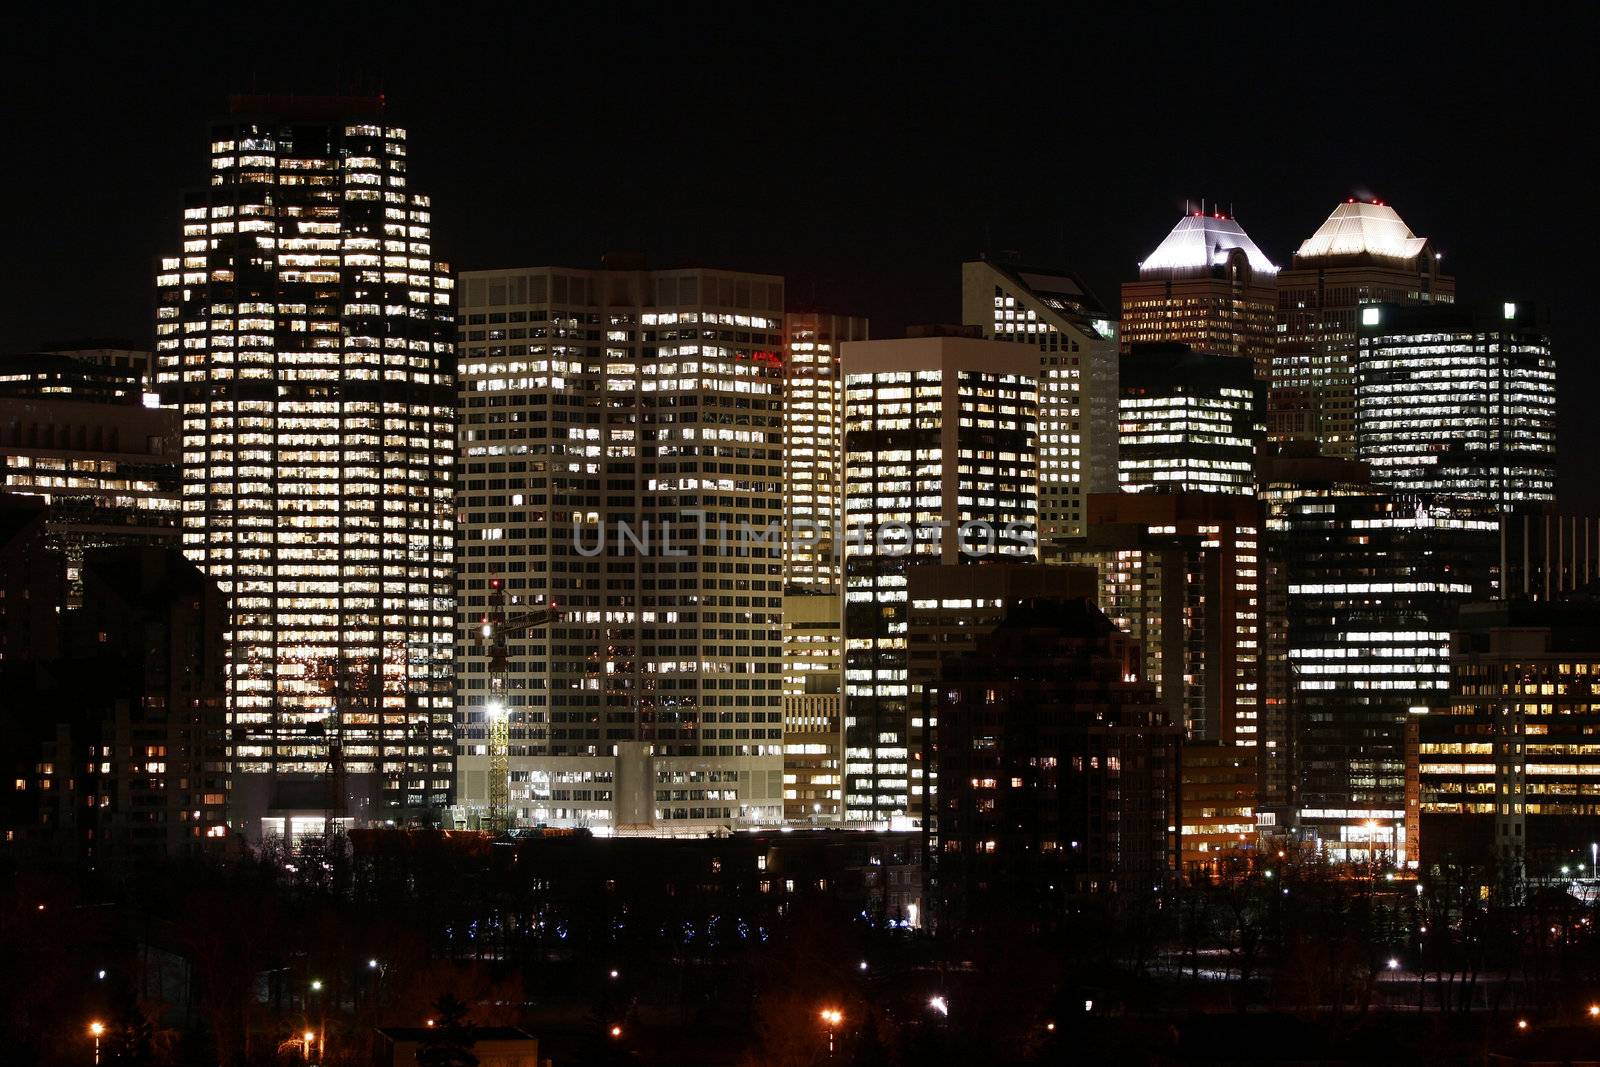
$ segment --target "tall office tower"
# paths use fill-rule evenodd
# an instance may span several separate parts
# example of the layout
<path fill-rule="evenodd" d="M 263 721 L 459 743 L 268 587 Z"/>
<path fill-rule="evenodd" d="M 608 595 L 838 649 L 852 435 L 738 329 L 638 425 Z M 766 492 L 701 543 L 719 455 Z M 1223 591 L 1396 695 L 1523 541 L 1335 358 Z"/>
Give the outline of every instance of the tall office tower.
<path fill-rule="evenodd" d="M 86 550 L 121 545 L 176 545 L 178 541 L 180 438 L 177 413 L 141 406 L 141 384 L 137 369 L 94 363 L 55 353 L 0 358 L 0 491 L 34 498 L 47 505 L 44 520 L 52 550 L 52 566 L 62 567 L 66 582 L 58 608 L 65 611 L 82 603 L 81 568 Z"/>
<path fill-rule="evenodd" d="M 230 711 L 235 749 L 234 808 L 251 833 L 285 831 L 292 841 L 343 821 L 400 819 L 446 803 L 451 789 L 453 342 L 452 278 L 432 253 L 430 200 L 408 189 L 406 131 L 385 121 L 381 99 L 235 97 L 230 117 L 212 127 L 209 184 L 184 200 L 182 253 L 162 260 L 157 280 L 157 384 L 163 404 L 177 408 L 183 428 L 183 548 L 232 601 Z"/>
<path fill-rule="evenodd" d="M 857 342 L 844 346 L 845 406 L 845 713 L 845 816 L 848 821 L 873 824 L 914 820 L 911 718 L 908 677 L 908 569 L 928 563 L 975 563 L 985 559 L 1019 561 L 1036 559 L 1039 497 L 1038 417 L 1039 363 L 1037 353 L 956 328 L 945 335 L 933 332 L 904 339 Z"/>
<path fill-rule="evenodd" d="M 1099 575 L 1099 602 L 1116 625 L 1140 641 L 1145 664 L 1141 674 L 1154 685 L 1171 721 L 1193 739 L 1243 745 L 1256 744 L 1258 725 L 1259 617 L 1258 600 L 1260 515 L 1254 499 L 1209 493 L 1153 494 L 1096 494 L 1089 499 L 1089 533 L 1083 538 L 1057 540 L 1046 547 L 1047 558 L 1094 567 Z"/>
<path fill-rule="evenodd" d="M 1314 442 L 1292 442 L 1281 446 L 1267 445 L 1259 465 L 1259 496 L 1264 510 L 1260 575 L 1261 653 L 1259 679 L 1261 793 L 1258 814 L 1262 825 L 1290 825 L 1295 783 L 1295 737 L 1289 713 L 1291 675 L 1289 665 L 1288 574 L 1285 539 L 1290 507 L 1300 499 L 1369 494 L 1373 491 L 1367 466 L 1356 460 L 1320 456 Z"/>
<path fill-rule="evenodd" d="M 608 257 L 602 270 L 542 267 L 463 274 L 457 585 L 460 604 L 457 697 L 460 796 L 467 807 L 483 811 L 489 799 L 489 715 L 506 714 L 511 812 L 515 821 L 641 834 L 701 834 L 725 827 L 776 823 L 782 814 L 782 424 L 783 279 L 698 268 L 650 270 L 636 255 Z M 505 692 L 491 701 L 490 650 L 477 636 L 500 612 L 491 582 L 503 593 L 507 642 Z M 517 619 L 553 603 L 560 616 L 544 625 L 516 630 Z"/>
<path fill-rule="evenodd" d="M 1098 580 L 1093 568 L 1026 562 L 987 561 L 981 565 L 924 563 L 906 570 L 909 605 L 906 648 L 908 720 L 907 740 L 911 812 L 920 823 L 928 856 L 936 857 L 940 838 L 937 831 L 940 763 L 936 689 L 942 666 L 949 658 L 970 650 L 977 638 L 999 626 L 1017 606 L 1040 600 L 1086 600 L 1093 603 L 1098 591 Z"/>
<path fill-rule="evenodd" d="M 986 259 L 963 264 L 963 322 L 980 327 L 986 337 L 1038 348 L 1040 497 L 1040 533 L 1044 538 L 1081 535 L 1085 526 L 1084 505 L 1087 493 L 1116 492 L 1118 477 L 1118 354 L 1114 319 L 1077 276 L 1066 271 L 1033 268 Z"/>
<path fill-rule="evenodd" d="M 1548 336 L 1538 323 L 1536 310 L 1528 304 L 1498 303 L 1487 307 L 1370 305 L 1362 308 L 1356 361 L 1356 455 L 1371 466 L 1373 481 L 1396 490 L 1488 501 L 1503 509 L 1525 502 L 1552 500 L 1555 488 L 1556 368 Z"/>
<path fill-rule="evenodd" d="M 842 527 L 843 384 L 840 369 L 840 345 L 868 338 L 866 319 L 816 312 L 791 312 L 786 316 L 784 376 L 784 606 L 783 629 L 784 812 L 786 820 L 837 820 L 843 815 L 843 650 L 840 546 L 836 534 Z"/>
<path fill-rule="evenodd" d="M 62 614 L 58 655 L 34 658 L 24 698 L 5 686 L 6 718 L 28 719 L 35 737 L 37 832 L 58 853 L 104 860 L 148 860 L 176 854 L 218 849 L 227 835 L 228 735 L 226 716 L 226 604 L 219 590 L 176 547 L 127 547 L 90 549 L 85 558 L 83 606 Z"/>
<path fill-rule="evenodd" d="M 1119 468 L 1121 488 L 1126 492 L 1195 492 L 1255 495 L 1256 457 L 1265 434 L 1265 386 L 1253 375 L 1251 364 L 1236 357 L 1197 351 L 1184 344 L 1137 344 L 1122 357 L 1120 373 L 1120 421 Z"/>
<path fill-rule="evenodd" d="M 1567 514 L 1557 511 L 1553 505 L 1523 505 L 1501 516 L 1500 591 L 1501 598 L 1549 601 L 1583 589 L 1600 578 L 1600 516 Z"/>
<path fill-rule="evenodd" d="M 1600 705 L 1594 691 L 1600 672 L 1600 607 L 1591 594 L 1582 593 L 1541 602 L 1512 601 L 1464 606 L 1451 636 L 1451 698 L 1421 719 L 1418 756 L 1423 855 L 1428 862 L 1474 863 L 1498 859 L 1504 872 L 1522 870 L 1549 878 L 1564 864 L 1592 877 L 1592 845 L 1600 836 Z"/>
<path fill-rule="evenodd" d="M 1440 273 L 1441 257 L 1427 238 L 1415 236 L 1390 205 L 1351 200 L 1337 206 L 1318 230 L 1300 246 L 1290 267 L 1278 276 L 1278 345 L 1273 359 L 1269 405 L 1269 436 L 1273 441 L 1307 440 L 1317 442 L 1325 454 L 1347 458 L 1355 452 L 1354 365 L 1361 305 L 1373 303 L 1426 304 L 1454 302 L 1455 280 Z"/>
<path fill-rule="evenodd" d="M 840 362 L 841 346 L 846 342 L 867 340 L 868 324 L 864 318 L 815 312 L 791 312 L 786 319 L 784 375 L 784 518 L 786 530 L 785 588 L 837 594 L 841 560 L 832 534 L 842 523 L 843 421 L 844 401 Z"/>
<path fill-rule="evenodd" d="M 1140 264 L 1140 279 L 1122 284 L 1121 342 L 1125 353 L 1139 343 L 1177 342 L 1199 350 L 1248 359 L 1258 379 L 1267 380 L 1275 347 L 1278 267 L 1267 258 L 1234 219 L 1220 213 L 1194 212 L 1182 218 L 1150 256 Z"/>
<path fill-rule="evenodd" d="M 1411 865 L 1417 861 L 1414 796 L 1408 804 L 1405 758 L 1406 722 L 1449 700 L 1449 636 L 1459 605 L 1491 595 L 1498 552 L 1498 519 L 1482 505 L 1449 507 L 1406 496 L 1367 495 L 1300 499 L 1288 509 L 1283 549 L 1289 578 L 1287 598 L 1290 715 L 1296 735 L 1296 813 L 1301 831 L 1317 839 L 1335 860 L 1366 861 L 1383 856 Z"/>
<path fill-rule="evenodd" d="M 939 798 L 941 885 L 945 895 L 945 921 L 959 927 L 995 918 L 1051 924 L 1070 911 L 1069 898 L 1083 893 L 1148 892 L 1167 877 L 1173 860 L 1171 828 L 1176 824 L 1177 727 L 1168 725 L 1149 685 L 1141 679 L 1137 644 L 1114 627 L 1090 600 L 1038 600 L 1015 605 L 998 628 L 977 638 L 972 650 L 946 661 L 936 687 L 942 771 L 948 785 Z"/>

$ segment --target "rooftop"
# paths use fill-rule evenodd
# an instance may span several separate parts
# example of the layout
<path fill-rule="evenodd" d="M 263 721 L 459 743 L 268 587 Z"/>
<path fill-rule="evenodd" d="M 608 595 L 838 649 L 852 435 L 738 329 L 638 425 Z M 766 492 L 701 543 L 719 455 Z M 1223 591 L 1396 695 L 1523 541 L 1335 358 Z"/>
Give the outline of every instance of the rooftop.
<path fill-rule="evenodd" d="M 1237 248 L 1244 253 L 1253 271 L 1266 275 L 1276 275 L 1279 268 L 1271 262 L 1234 219 L 1219 213 L 1195 212 L 1183 217 L 1150 256 L 1140 264 L 1141 275 L 1146 277 L 1174 271 L 1197 271 L 1225 265 L 1231 253 Z"/>
<path fill-rule="evenodd" d="M 1296 260 L 1368 257 L 1397 261 L 1412 260 L 1421 254 L 1428 244 L 1427 238 L 1416 236 L 1392 207 L 1380 201 L 1365 201 L 1350 199 L 1338 205 L 1314 234 L 1301 245 L 1295 256 Z"/>

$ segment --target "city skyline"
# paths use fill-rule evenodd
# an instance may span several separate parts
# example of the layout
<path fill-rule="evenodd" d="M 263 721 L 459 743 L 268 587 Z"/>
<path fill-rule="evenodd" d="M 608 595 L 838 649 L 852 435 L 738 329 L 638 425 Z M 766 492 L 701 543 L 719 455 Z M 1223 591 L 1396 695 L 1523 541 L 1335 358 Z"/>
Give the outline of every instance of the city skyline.
<path fill-rule="evenodd" d="M 1319 47 L 1312 33 L 1279 45 L 1276 18 L 1212 20 L 1025 13 L 988 20 L 947 7 L 900 25 L 893 11 L 838 13 L 827 49 L 798 46 L 803 17 L 771 24 L 718 7 L 679 13 L 630 7 L 612 50 L 591 57 L 545 46 L 540 75 L 550 84 L 586 87 L 508 129 L 504 119 L 518 113 L 516 41 L 569 41 L 593 30 L 593 15 L 542 11 L 538 19 L 494 9 L 422 16 L 417 24 L 361 31 L 347 15 L 317 11 L 295 50 L 256 36 L 242 19 L 223 15 L 198 30 L 171 12 L 141 18 L 87 9 L 19 26 L 7 67 L 11 99 L 25 116 L 12 142 L 19 155 L 55 165 L 15 169 L 4 179 L 15 203 L 78 198 L 102 207 L 94 227 L 57 226 L 48 210 L 22 213 L 17 240 L 39 250 L 39 269 L 22 278 L 0 339 L 11 352 L 86 336 L 147 337 L 148 266 L 177 220 L 170 191 L 195 180 L 186 145 L 225 109 L 227 95 L 254 90 L 318 94 L 358 88 L 384 91 L 394 120 L 434 147 L 415 175 L 437 200 L 439 254 L 463 271 L 541 262 L 594 266 L 604 250 L 643 249 L 653 266 L 700 265 L 784 275 L 792 304 L 871 317 L 876 336 L 896 336 L 906 324 L 957 319 L 962 260 L 1014 248 L 1031 261 L 1078 271 L 1108 304 L 1188 204 L 1232 212 L 1271 260 L 1283 266 L 1336 201 L 1366 194 L 1396 205 L 1415 231 L 1433 237 L 1468 300 L 1497 296 L 1549 304 L 1557 350 L 1575 340 L 1582 284 L 1559 264 L 1582 261 L 1579 229 L 1555 221 L 1583 189 L 1562 126 L 1562 107 L 1584 84 L 1564 35 L 1517 23 L 1486 43 L 1461 28 L 1392 15 L 1376 29 L 1400 44 L 1415 42 L 1417 74 L 1401 79 L 1381 52 L 1343 51 L 1338 79 L 1297 57 Z M 1161 104 L 1193 77 L 1184 55 L 1196 40 L 1228 44 L 1262 86 L 1278 81 L 1296 93 L 1250 92 L 1222 117 L 1200 120 Z M 1074 55 L 1076 83 L 1106 87 L 1074 110 L 1069 137 L 1054 139 L 1048 56 L 1077 36 L 1104 46 Z M 1014 52 L 1010 83 L 962 88 L 946 71 Z M 1573 456 L 1600 442 L 1568 399 L 1560 431 Z M 1492 129 L 1504 158 L 1541 157 L 1541 167 L 1485 170 L 1477 143 Z M 44 280 L 68 268 L 99 296 L 88 309 Z M 69 41 L 84 53 L 69 81 L 52 74 L 47 57 Z M 108 106 L 117 117 L 91 140 L 67 135 L 72 124 Z M 827 145 L 828 165 L 786 165 L 798 142 Z M 1339 120 L 1300 129 L 1301 106 L 1272 97 L 1288 94 Z M 1119 150 L 1121 112 L 1141 115 L 1139 145 Z M 1542 79 L 1524 88 L 1508 73 L 1536 54 Z M 763 54 L 762 66 L 714 59 L 725 48 Z M 109 184 L 91 161 L 105 155 L 126 162 Z M 960 130 L 983 130 L 993 149 L 949 139 Z M 1594 495 L 1565 462 L 1562 488 Z M 720 224 L 728 205 L 747 212 L 745 226 Z M 156 47 L 167 62 L 141 65 L 132 58 Z M 876 84 L 886 62 L 897 62 L 893 84 Z M 1170 165 L 1143 167 L 1143 154 L 1161 155 Z M 1345 32 L 1331 14 L 1325 32 Z"/>
<path fill-rule="evenodd" d="M 1577 1062 L 1600 1036 L 1600 505 L 1582 222 L 1584 115 L 1600 94 L 1585 45 L 1600 24 L 1515 11 L 1491 32 L 1436 14 L 975 5 L 510 4 L 100 7 L 68 1 L 11 18 L 5 46 L 12 260 L 0 353 L 0 959 L 0 1057 L 15 1067 L 492 1064 L 766 1067 L 1321 1060 L 1331 1063 Z"/>

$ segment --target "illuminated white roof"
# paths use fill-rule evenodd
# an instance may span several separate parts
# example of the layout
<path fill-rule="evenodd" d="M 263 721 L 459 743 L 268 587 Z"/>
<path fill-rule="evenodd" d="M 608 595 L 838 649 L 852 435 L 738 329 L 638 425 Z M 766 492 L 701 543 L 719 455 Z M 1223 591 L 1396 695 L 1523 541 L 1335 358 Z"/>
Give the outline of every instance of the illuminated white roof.
<path fill-rule="evenodd" d="M 1140 264 L 1141 275 L 1153 275 L 1173 271 L 1206 269 L 1225 264 L 1231 250 L 1239 249 L 1244 252 L 1252 269 L 1259 274 L 1275 275 L 1280 269 L 1270 261 L 1232 218 L 1195 213 L 1184 216 L 1153 253 Z"/>
<path fill-rule="evenodd" d="M 1386 259 L 1405 260 L 1413 259 L 1423 251 L 1428 240 L 1415 236 L 1393 208 L 1380 202 L 1361 202 L 1352 200 L 1338 205 L 1318 230 L 1303 243 L 1296 254 L 1297 258 L 1314 258 L 1367 255 Z"/>

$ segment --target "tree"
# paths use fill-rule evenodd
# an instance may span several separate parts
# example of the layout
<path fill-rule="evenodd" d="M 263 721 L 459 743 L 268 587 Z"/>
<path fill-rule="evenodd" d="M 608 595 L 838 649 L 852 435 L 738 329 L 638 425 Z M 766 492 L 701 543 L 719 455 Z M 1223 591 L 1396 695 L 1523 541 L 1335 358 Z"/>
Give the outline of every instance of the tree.
<path fill-rule="evenodd" d="M 475 1041 L 472 1023 L 466 1019 L 467 1006 L 449 993 L 440 996 L 434 1003 L 433 1025 L 417 1050 L 416 1059 L 419 1067 L 477 1067 L 480 1061 L 472 1051 Z"/>

